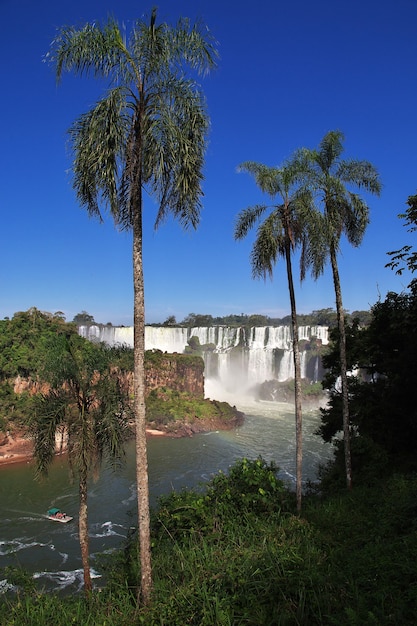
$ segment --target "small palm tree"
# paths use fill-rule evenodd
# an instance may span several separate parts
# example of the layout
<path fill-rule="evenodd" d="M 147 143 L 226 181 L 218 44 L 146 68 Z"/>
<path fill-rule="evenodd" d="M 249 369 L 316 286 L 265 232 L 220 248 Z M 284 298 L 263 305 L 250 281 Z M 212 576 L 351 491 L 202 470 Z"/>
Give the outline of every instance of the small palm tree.
<path fill-rule="evenodd" d="M 102 344 L 94 344 L 76 335 L 68 337 L 58 336 L 46 345 L 48 355 L 40 376 L 51 385 L 49 391 L 37 396 L 35 415 L 30 424 L 30 430 L 34 443 L 34 453 L 37 477 L 47 474 L 56 451 L 57 441 L 65 445 L 72 474 L 77 475 L 79 487 L 79 537 L 84 576 L 84 588 L 87 594 L 92 590 L 89 560 L 88 509 L 87 504 L 89 476 L 97 476 L 103 459 L 108 460 L 115 469 L 119 465 L 124 454 L 124 444 L 129 434 L 128 420 L 130 412 L 128 393 L 121 387 L 119 373 L 112 366 L 110 349 Z"/>
<path fill-rule="evenodd" d="M 87 24 L 83 29 L 63 28 L 53 43 L 51 55 L 59 79 L 65 70 L 81 75 L 92 74 L 108 82 L 109 90 L 93 108 L 79 117 L 70 130 L 74 155 L 74 186 L 79 200 L 89 213 L 101 219 L 100 204 L 109 208 L 116 225 L 133 231 L 134 335 L 134 388 L 139 539 L 140 547 L 141 582 L 140 591 L 144 604 L 149 603 L 152 586 L 148 474 L 145 415 L 144 333 L 145 315 L 142 240 L 143 189 L 156 197 L 159 205 L 155 223 L 157 228 L 170 213 L 186 228 L 198 226 L 201 203 L 201 184 L 208 125 L 208 118 L 202 93 L 192 77 L 187 77 L 187 71 L 204 73 L 215 67 L 216 49 L 208 30 L 199 25 L 191 26 L 187 19 L 180 19 L 175 27 L 156 22 L 157 12 L 154 8 L 148 24 L 143 20 L 135 23 L 128 38 L 112 18 L 105 25 Z"/>
<path fill-rule="evenodd" d="M 378 172 L 372 164 L 367 161 L 349 160 L 341 159 L 344 135 L 339 131 L 330 131 L 323 138 L 317 150 L 305 150 L 305 155 L 310 161 L 308 185 L 320 207 L 311 218 L 309 230 L 304 251 L 302 273 L 303 277 L 308 266 L 312 269 L 312 273 L 315 279 L 323 272 L 326 261 L 330 259 L 334 285 L 339 336 L 340 369 L 342 396 L 342 411 L 344 442 L 346 479 L 348 489 L 352 487 L 352 474 L 350 444 L 350 428 L 345 323 L 340 279 L 337 259 L 342 233 L 346 236 L 349 243 L 356 247 L 361 244 L 369 219 L 369 207 L 359 195 L 350 190 L 351 188 L 362 189 L 370 193 L 379 195 L 381 188 Z"/>
<path fill-rule="evenodd" d="M 295 382 L 296 459 L 296 491 L 297 509 L 301 511 L 302 493 L 302 414 L 301 391 L 301 372 L 296 305 L 291 256 L 296 247 L 302 243 L 306 217 L 309 213 L 310 201 L 310 193 L 303 188 L 303 177 L 306 164 L 302 153 L 296 153 L 290 160 L 280 167 L 271 167 L 253 162 L 245 162 L 238 168 L 253 175 L 261 191 L 268 194 L 272 200 L 279 197 L 279 203 L 271 205 L 257 205 L 243 210 L 238 216 L 235 228 L 235 239 L 242 239 L 269 209 L 269 214 L 259 226 L 251 255 L 252 274 L 254 278 L 272 276 L 275 263 L 280 256 L 285 259 L 290 300 L 293 341 L 293 351 Z"/>

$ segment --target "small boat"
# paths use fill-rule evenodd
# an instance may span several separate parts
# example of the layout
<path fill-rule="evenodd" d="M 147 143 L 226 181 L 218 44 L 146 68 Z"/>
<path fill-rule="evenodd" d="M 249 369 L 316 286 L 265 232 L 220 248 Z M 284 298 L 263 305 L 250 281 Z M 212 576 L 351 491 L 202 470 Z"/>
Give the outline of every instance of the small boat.
<path fill-rule="evenodd" d="M 55 521 L 63 523 L 66 523 L 74 519 L 72 518 L 74 517 L 69 516 L 65 513 L 64 513 L 58 508 L 52 508 L 47 511 L 47 516 L 49 520 Z"/>

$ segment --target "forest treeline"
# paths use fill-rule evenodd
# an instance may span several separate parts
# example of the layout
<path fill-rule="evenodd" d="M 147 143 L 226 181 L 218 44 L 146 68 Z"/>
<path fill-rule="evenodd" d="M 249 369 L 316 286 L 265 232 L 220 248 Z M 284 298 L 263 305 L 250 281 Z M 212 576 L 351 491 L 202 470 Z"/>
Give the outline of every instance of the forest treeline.
<path fill-rule="evenodd" d="M 223 316 L 213 316 L 209 314 L 203 314 L 189 313 L 183 320 L 177 321 L 176 316 L 170 316 L 162 323 L 150 323 L 151 326 L 201 327 L 222 326 L 236 327 L 287 326 L 291 326 L 291 316 L 287 315 L 281 318 L 272 317 L 260 314 L 231 314 Z M 332 328 L 337 326 L 337 312 L 331 308 L 323 308 L 325 309 L 314 310 L 310 313 L 306 314 L 297 314 L 298 326 L 325 326 Z M 346 321 L 350 322 L 356 319 L 361 326 L 365 326 L 369 324 L 371 318 L 371 314 L 370 310 L 355 310 L 351 312 L 346 310 L 345 315 Z M 86 311 L 82 311 L 75 315 L 72 321 L 77 325 L 100 324 L 102 322 L 97 322 L 91 314 Z M 112 322 L 107 322 L 105 326 L 112 326 Z M 59 312 L 53 316 L 62 316 L 63 314 Z"/>

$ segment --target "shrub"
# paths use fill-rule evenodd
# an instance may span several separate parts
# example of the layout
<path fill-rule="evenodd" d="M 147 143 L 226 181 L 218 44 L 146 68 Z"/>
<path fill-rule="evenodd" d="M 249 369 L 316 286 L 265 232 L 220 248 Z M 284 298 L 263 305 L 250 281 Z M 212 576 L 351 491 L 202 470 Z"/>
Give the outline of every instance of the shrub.
<path fill-rule="evenodd" d="M 230 507 L 248 513 L 280 512 L 284 506 L 288 506 L 288 492 L 283 482 L 277 478 L 278 466 L 273 462 L 268 463 L 260 457 L 255 460 L 249 460 L 245 458 L 236 461 L 229 471 L 228 475 L 221 472 L 214 477 L 208 487 L 207 493 L 210 500 L 217 508 L 222 507 L 226 508 Z"/>
<path fill-rule="evenodd" d="M 289 510 L 293 495 L 289 493 L 282 481 L 277 478 L 278 467 L 272 462 L 268 463 L 260 457 L 256 460 L 249 460 L 245 458 L 236 461 L 227 474 L 220 472 L 212 478 L 205 488 L 204 493 L 185 489 L 160 498 L 158 513 L 154 520 L 153 529 L 157 535 L 176 536 L 196 532 L 214 531 L 223 528 L 237 519 L 241 522 L 252 515 L 277 514 Z"/>

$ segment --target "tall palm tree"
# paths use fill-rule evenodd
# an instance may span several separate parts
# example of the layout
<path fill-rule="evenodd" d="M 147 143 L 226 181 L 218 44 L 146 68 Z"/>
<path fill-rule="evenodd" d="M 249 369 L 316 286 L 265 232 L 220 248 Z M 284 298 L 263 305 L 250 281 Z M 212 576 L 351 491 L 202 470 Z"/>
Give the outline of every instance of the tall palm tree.
<path fill-rule="evenodd" d="M 243 239 L 252 227 L 261 220 L 262 216 L 269 210 L 267 217 L 259 226 L 251 254 L 252 276 L 256 278 L 269 276 L 272 278 L 273 268 L 279 256 L 285 259 L 290 300 L 293 343 L 293 352 L 295 383 L 296 460 L 296 492 L 297 510 L 301 511 L 302 495 L 302 414 L 301 391 L 301 372 L 296 305 L 291 256 L 294 250 L 303 240 L 305 220 L 310 204 L 310 194 L 302 186 L 305 163 L 302 153 L 296 153 L 291 159 L 280 167 L 271 167 L 253 162 L 245 162 L 239 166 L 240 171 L 245 171 L 254 176 L 256 183 L 263 193 L 267 193 L 273 201 L 278 197 L 278 203 L 271 206 L 265 205 L 258 205 L 244 209 L 238 216 L 235 228 L 235 239 Z"/>
<path fill-rule="evenodd" d="M 335 293 L 339 338 L 340 368 L 346 481 L 350 490 L 352 486 L 352 472 L 350 442 L 350 426 L 345 324 L 340 277 L 338 266 L 338 256 L 341 237 L 343 233 L 350 244 L 356 247 L 361 244 L 369 219 L 369 208 L 366 202 L 350 188 L 362 189 L 369 193 L 379 195 L 381 188 L 378 172 L 370 162 L 364 161 L 342 159 L 344 135 L 338 130 L 328 132 L 321 141 L 318 150 L 305 150 L 305 155 L 310 161 L 308 180 L 309 187 L 316 197 L 319 208 L 314 220 L 316 228 L 310 228 L 303 258 L 303 277 L 307 267 L 311 267 L 315 279 L 321 274 L 328 259 L 331 264 Z"/>
<path fill-rule="evenodd" d="M 84 588 L 87 595 L 92 589 L 89 560 L 88 510 L 88 480 L 91 475 L 97 475 L 103 459 L 108 460 L 115 469 L 124 455 L 124 445 L 129 433 L 128 421 L 130 409 L 128 392 L 120 385 L 118 373 L 112 366 L 110 356 L 112 352 L 103 344 L 94 344 L 76 335 L 66 337 L 61 335 L 49 340 L 45 348 L 47 356 L 41 375 L 42 380 L 50 383 L 50 390 L 36 397 L 36 410 L 29 427 L 34 443 L 34 455 L 37 476 L 46 475 L 56 452 L 56 440 L 64 441 L 72 474 L 78 475 L 79 495 L 79 537 L 84 576 Z"/>
<path fill-rule="evenodd" d="M 142 20 L 135 23 L 128 39 L 113 18 L 101 27 L 95 23 L 78 30 L 71 27 L 62 29 L 53 43 L 51 55 L 58 80 L 65 70 L 80 75 L 93 75 L 108 82 L 110 88 L 91 110 L 79 117 L 70 130 L 74 155 L 74 185 L 79 201 L 91 215 L 101 217 L 100 204 L 108 207 L 117 226 L 131 230 L 133 234 L 134 333 L 134 387 L 139 536 L 141 575 L 140 591 L 144 605 L 149 602 L 152 589 L 148 478 L 145 421 L 144 352 L 145 313 L 142 250 L 143 191 L 145 187 L 151 195 L 156 196 L 159 206 L 155 223 L 156 229 L 170 213 L 186 228 L 198 226 L 201 203 L 201 181 L 208 126 L 208 117 L 203 96 L 198 86 L 185 72 L 204 73 L 215 67 L 216 49 L 208 30 L 199 25 L 191 26 L 187 19 L 180 19 L 175 28 L 163 23 L 157 25 L 155 8 L 148 23 Z"/>

